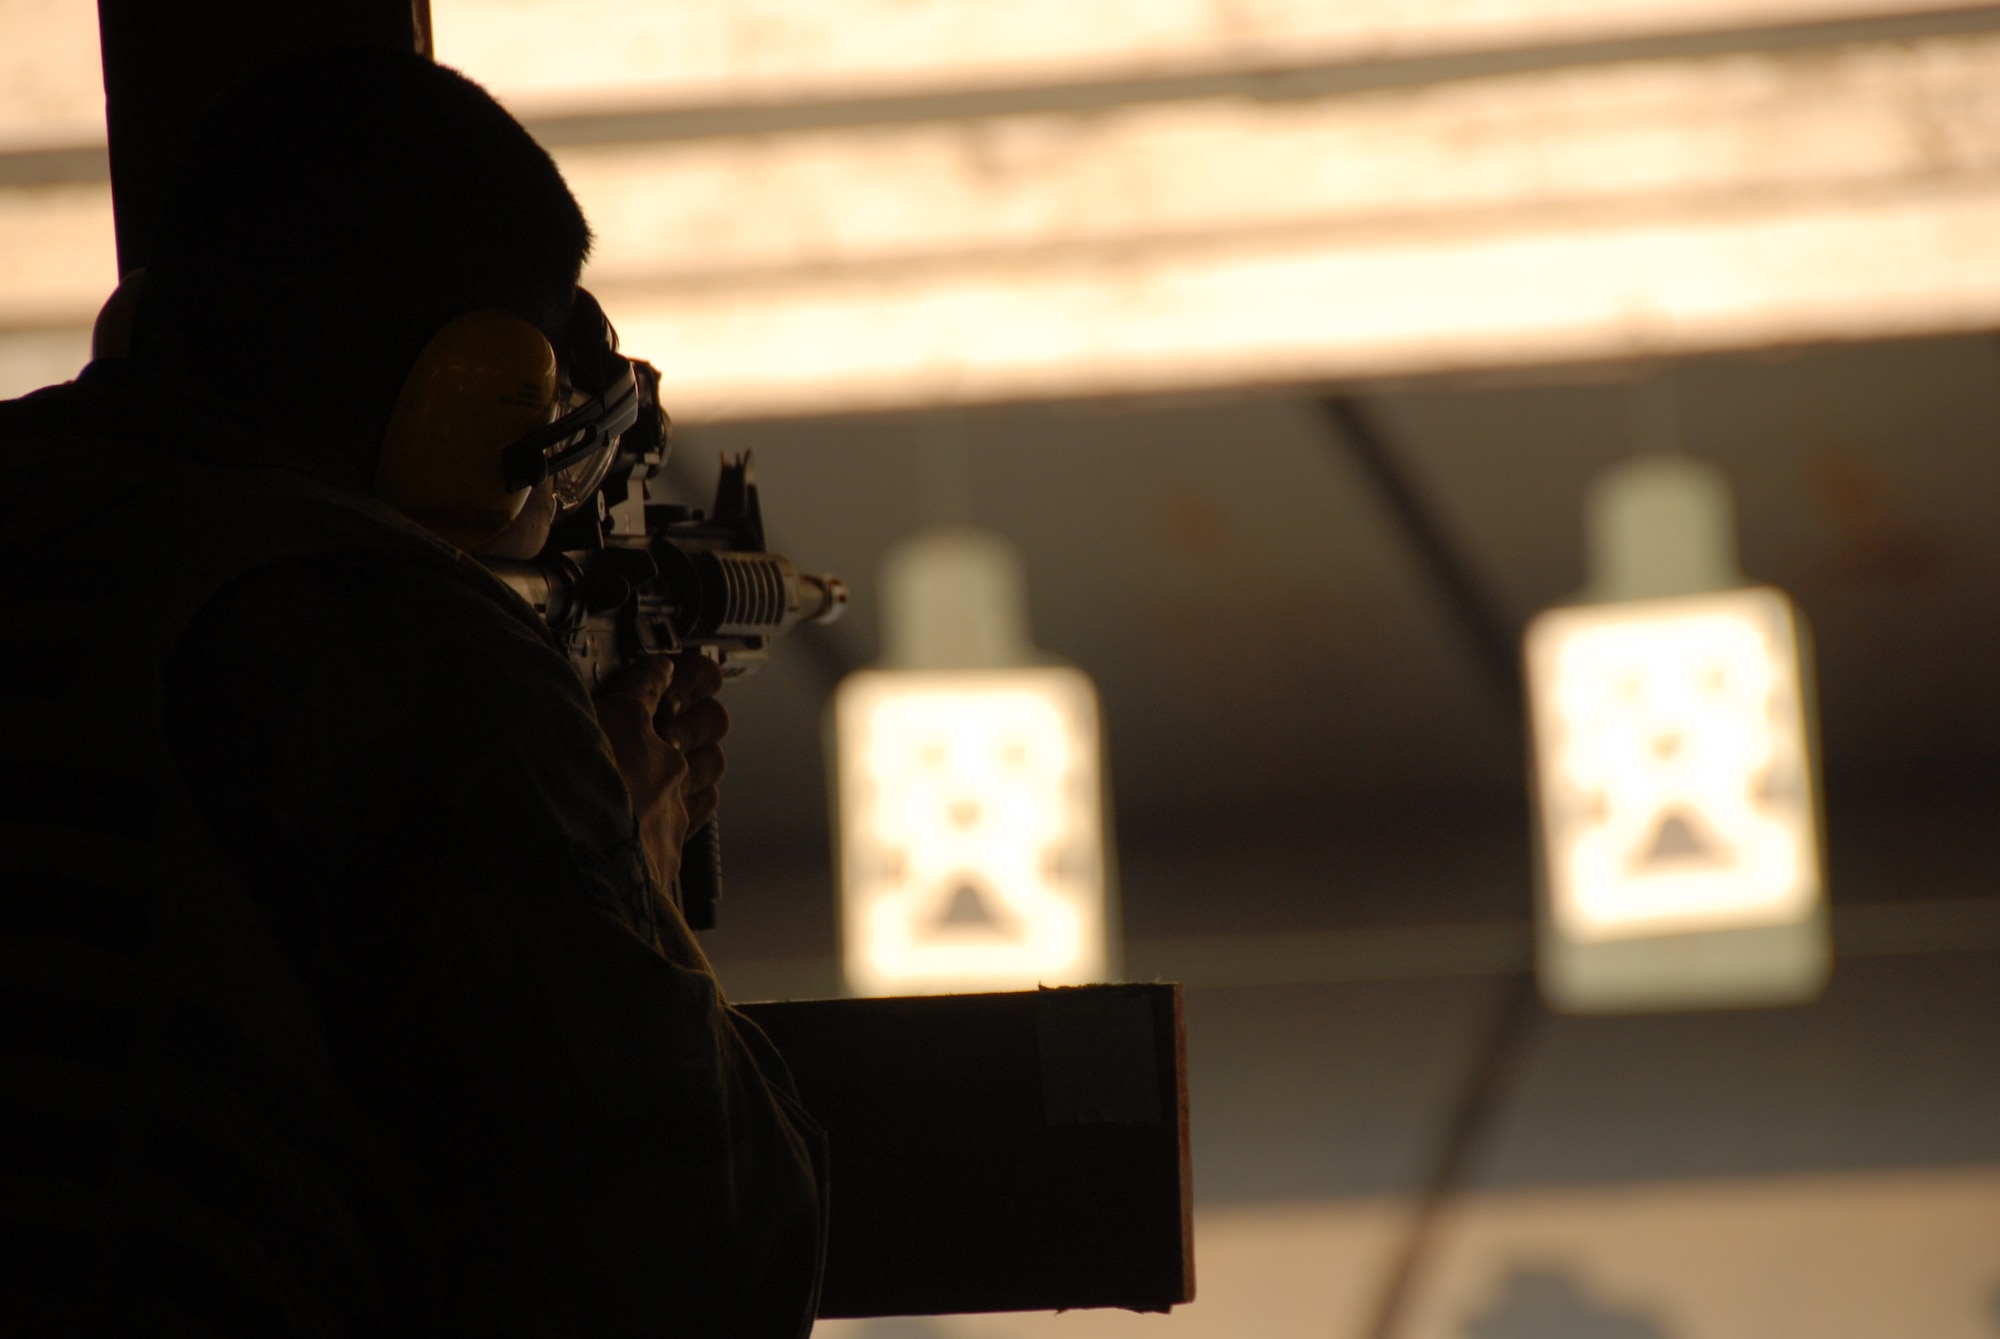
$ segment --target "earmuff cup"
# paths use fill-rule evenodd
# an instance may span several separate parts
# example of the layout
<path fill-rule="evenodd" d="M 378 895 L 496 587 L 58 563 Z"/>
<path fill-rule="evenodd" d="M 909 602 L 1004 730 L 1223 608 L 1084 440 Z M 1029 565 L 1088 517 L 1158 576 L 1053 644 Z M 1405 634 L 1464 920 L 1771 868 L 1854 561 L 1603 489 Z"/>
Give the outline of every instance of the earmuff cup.
<path fill-rule="evenodd" d="M 658 444 L 665 445 L 665 418 L 656 405 L 657 372 L 619 356 L 615 333 L 592 296 L 578 288 L 567 349 L 571 373 L 591 392 L 566 415 L 558 415 L 566 392 L 555 348 L 534 324 L 501 309 L 479 309 L 450 321 L 427 342 L 401 387 L 380 444 L 372 491 L 384 501 L 456 546 L 472 550 L 493 539 L 518 517 L 536 481 L 553 476 L 574 506 L 601 481 L 618 438 L 645 417 Z M 145 269 L 129 272 L 100 312 L 93 334 L 93 359 L 129 358 Z"/>
<path fill-rule="evenodd" d="M 558 359 L 548 339 L 528 321 L 498 309 L 483 309 L 460 316 L 439 330 L 422 351 L 402 387 L 383 436 L 373 492 L 409 517 L 461 548 L 474 548 L 496 537 L 520 512 L 531 490 L 507 487 L 502 455 L 509 445 L 550 421 L 559 395 Z"/>

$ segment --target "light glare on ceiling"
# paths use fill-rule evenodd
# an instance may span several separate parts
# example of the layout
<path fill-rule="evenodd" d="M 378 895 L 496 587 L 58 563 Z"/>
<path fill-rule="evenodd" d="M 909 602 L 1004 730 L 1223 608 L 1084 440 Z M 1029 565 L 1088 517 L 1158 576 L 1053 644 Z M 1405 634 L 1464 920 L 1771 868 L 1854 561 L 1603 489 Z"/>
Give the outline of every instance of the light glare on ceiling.
<path fill-rule="evenodd" d="M 1061 111 L 960 110 L 775 129 L 714 112 L 692 131 L 659 129 L 640 85 L 600 81 L 604 111 L 639 117 L 599 143 L 573 125 L 551 141 L 599 236 L 587 280 L 616 317 L 627 347 L 664 368 L 668 401 L 684 421 L 876 410 L 1025 398 L 1181 393 L 1985 330 L 2000 324 L 1999 37 L 1971 34 L 1591 64 L 1295 98 L 1185 97 Z M 985 24 L 1089 16 L 1106 49 L 1133 50 L 1215 21 L 1207 4 L 937 5 L 670 6 L 591 0 L 577 7 L 440 1 L 434 13 L 445 56 L 507 91 L 512 32 L 542 32 L 535 69 L 595 72 L 659 60 L 726 73 L 762 43 L 828 26 L 862 58 L 870 23 L 941 60 L 936 44 Z M 31 174 L 0 190 L 0 380 L 16 390 L 75 370 L 51 330 L 85 327 L 114 281 L 109 188 L 101 181 L 45 181 Z M 1594 8 L 1658 30 L 1727 17 L 1712 0 L 1424 0 L 1413 5 L 1330 7 L 1275 0 L 1236 15 L 1249 29 L 1289 42 L 1317 26 L 1478 28 L 1577 20 Z M 0 134 L 24 143 L 74 121 L 80 95 L 23 87 L 0 101 Z M 1768 21 L 1856 12 L 1841 0 L 1771 0 Z M 554 26 L 583 35 L 612 65 L 560 59 Z M 945 64 L 924 67 L 946 88 L 959 77 Z"/>
<path fill-rule="evenodd" d="M 801 131 L 757 140 L 576 147 L 560 156 L 603 235 L 589 279 L 616 303 L 629 343 L 653 351 L 686 418 L 843 411 L 1027 397 L 1171 392 L 1987 329 L 2000 319 L 2000 203 L 1990 149 L 2000 120 L 2000 40 L 1990 36 L 1814 51 L 1618 64 L 1270 105 L 1215 99 L 1102 111 Z"/>
<path fill-rule="evenodd" d="M 1883 16 L 1936 10 L 1936 0 L 1353 0 L 1254 0 L 1223 5 L 1207 0 L 927 0 L 740 0 L 733 3 L 661 4 L 654 0 L 430 0 L 438 58 L 474 73 L 525 114 L 588 112 L 633 105 L 792 101 L 1072 81 L 1111 81 L 1420 57 L 1440 54 Z"/>
<path fill-rule="evenodd" d="M 688 421 L 1038 398 L 1292 386 L 1326 380 L 1666 356 L 1826 340 L 1881 338 L 1991 329 L 2000 316 L 2000 191 L 1833 203 L 1807 212 L 1750 209 L 1675 221 L 1546 220 L 1545 226 L 1463 236 L 1386 238 L 1359 245 L 1309 234 L 1176 246 L 1125 246 L 1115 258 L 1066 254 L 983 257 L 963 266 L 772 277 L 739 286 L 599 287 L 628 345 L 665 368 L 663 394 Z"/>

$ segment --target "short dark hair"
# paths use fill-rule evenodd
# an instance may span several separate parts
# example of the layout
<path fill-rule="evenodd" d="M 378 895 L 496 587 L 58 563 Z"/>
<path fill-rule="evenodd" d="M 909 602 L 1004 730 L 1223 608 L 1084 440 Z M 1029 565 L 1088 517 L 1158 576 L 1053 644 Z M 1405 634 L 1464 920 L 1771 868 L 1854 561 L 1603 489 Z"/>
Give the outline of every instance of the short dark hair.
<path fill-rule="evenodd" d="M 309 415 L 307 450 L 346 457 L 323 462 L 351 477 L 372 477 L 374 444 L 406 372 L 431 334 L 464 311 L 496 306 L 548 324 L 575 284 L 590 244 L 589 227 L 551 158 L 482 87 L 422 56 L 385 48 L 315 50 L 270 63 L 233 89 L 204 121 L 185 151 L 160 224 L 140 306 L 134 349 L 136 361 L 236 416 Z"/>

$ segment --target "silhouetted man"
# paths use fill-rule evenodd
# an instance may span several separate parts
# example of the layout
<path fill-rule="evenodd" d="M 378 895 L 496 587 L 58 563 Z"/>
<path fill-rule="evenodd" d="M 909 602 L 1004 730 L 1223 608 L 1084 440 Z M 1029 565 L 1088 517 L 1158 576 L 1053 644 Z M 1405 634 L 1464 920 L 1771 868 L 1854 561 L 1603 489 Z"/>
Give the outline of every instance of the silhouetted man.
<path fill-rule="evenodd" d="M 593 701 L 535 617 L 467 554 L 384 503 L 383 442 L 420 356 L 460 316 L 549 341 L 561 391 L 536 422 L 595 392 L 580 364 L 604 360 L 602 321 L 574 289 L 590 234 L 551 160 L 482 90 L 418 57 L 360 50 L 288 59 L 235 91 L 189 148 L 136 308 L 129 357 L 98 359 L 79 380 L 0 408 L 0 1060 L 6 1122 L 0 1133 L 0 1329 L 8 1333 L 794 1336 L 812 1325 L 822 1224 L 818 1142 L 767 1042 L 723 1005 L 705 961 L 668 897 L 682 837 L 713 809 L 725 720 L 704 662 L 645 665 Z M 545 480 L 496 535 L 432 521 L 463 544 L 519 555 L 538 549 L 555 504 Z"/>

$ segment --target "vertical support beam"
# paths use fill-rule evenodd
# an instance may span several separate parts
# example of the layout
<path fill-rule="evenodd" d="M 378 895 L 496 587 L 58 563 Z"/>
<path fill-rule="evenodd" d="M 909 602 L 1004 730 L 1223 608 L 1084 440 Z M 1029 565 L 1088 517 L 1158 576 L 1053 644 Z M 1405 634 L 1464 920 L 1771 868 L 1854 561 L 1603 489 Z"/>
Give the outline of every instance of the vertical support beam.
<path fill-rule="evenodd" d="M 98 0 L 119 273 L 124 274 L 148 262 L 157 217 L 184 146 L 201 118 L 235 82 L 269 58 L 317 46 L 382 44 L 430 54 L 430 0 Z"/>
<path fill-rule="evenodd" d="M 1417 561 L 1462 632 L 1496 693 L 1511 713 L 1518 713 L 1524 700 L 1517 631 L 1478 578 L 1473 564 L 1451 539 L 1411 480 L 1374 420 L 1355 397 L 1331 396 L 1319 401 L 1319 407 L 1396 520 Z"/>
<path fill-rule="evenodd" d="M 1382 1282 L 1364 1333 L 1365 1339 L 1400 1339 L 1413 1301 L 1425 1281 L 1437 1227 L 1447 1204 L 1472 1178 L 1541 1014 L 1533 973 L 1520 972 L 1500 984 L 1490 1020 L 1440 1134 L 1431 1165 L 1420 1188 L 1410 1224 Z M 1397 522 L 1416 559 L 1475 652 L 1489 682 L 1517 725 L 1524 698 L 1516 631 L 1467 558 L 1439 522 L 1375 420 L 1355 397 L 1331 396 L 1318 405 Z"/>

